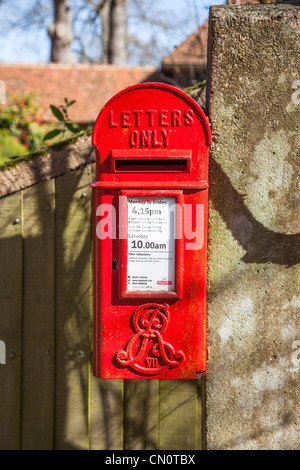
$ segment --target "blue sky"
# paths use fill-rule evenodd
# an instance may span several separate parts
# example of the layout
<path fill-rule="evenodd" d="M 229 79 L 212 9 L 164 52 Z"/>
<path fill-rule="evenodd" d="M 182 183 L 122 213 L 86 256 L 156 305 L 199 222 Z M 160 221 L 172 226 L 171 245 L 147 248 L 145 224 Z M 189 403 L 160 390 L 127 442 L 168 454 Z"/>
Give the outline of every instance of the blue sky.
<path fill-rule="evenodd" d="M 50 41 L 47 32 L 47 26 L 52 23 L 51 10 L 51 0 L 49 0 L 49 12 L 44 18 L 44 24 L 40 27 L 29 27 L 25 28 L 21 26 L 22 10 L 25 4 L 27 9 L 32 0 L 14 0 L 14 2 L 9 1 L 7 4 L 1 6 L 0 14 L 3 22 L 3 18 L 13 19 L 17 25 L 13 28 L 9 28 L 5 29 L 5 23 L 0 36 L 1 45 L 0 50 L 0 62 L 15 63 L 47 63 L 49 60 L 50 48 Z M 220 5 L 225 3 L 226 0 L 153 0 L 151 7 L 152 11 L 147 12 L 154 17 L 162 16 L 167 22 L 172 21 L 181 25 L 166 33 L 157 32 L 162 49 L 157 51 L 157 60 L 160 61 L 165 54 L 170 52 L 178 45 L 182 42 L 200 25 L 208 18 L 208 10 L 211 5 Z M 134 34 L 139 37 L 142 41 L 147 41 L 154 33 L 153 27 L 143 24 L 142 26 L 133 18 L 129 19 L 129 33 Z M 97 42 L 90 47 L 95 49 L 98 47 Z M 133 56 L 130 63 L 135 64 L 135 59 Z M 77 2 L 70 0 L 70 5 Z M 75 50 L 76 44 L 73 45 Z"/>

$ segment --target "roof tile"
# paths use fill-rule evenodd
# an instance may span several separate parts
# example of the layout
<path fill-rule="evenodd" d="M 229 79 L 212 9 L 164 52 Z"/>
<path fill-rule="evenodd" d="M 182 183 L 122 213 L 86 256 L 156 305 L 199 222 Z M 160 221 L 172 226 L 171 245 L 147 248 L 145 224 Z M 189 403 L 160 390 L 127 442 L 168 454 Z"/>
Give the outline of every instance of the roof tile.
<path fill-rule="evenodd" d="M 69 115 L 72 121 L 82 123 L 93 123 L 105 103 L 114 95 L 126 87 L 142 82 L 149 81 L 156 68 L 151 66 L 136 66 L 94 65 L 80 64 L 72 65 L 52 64 L 33 65 L 17 64 L 0 64 L 0 79 L 5 83 L 7 104 L 9 104 L 13 93 L 32 92 L 38 90 L 40 94 L 40 103 L 44 119 L 49 121 L 54 120 L 49 105 L 52 104 L 56 106 L 63 104 L 65 97 L 76 102 L 69 110 Z"/>

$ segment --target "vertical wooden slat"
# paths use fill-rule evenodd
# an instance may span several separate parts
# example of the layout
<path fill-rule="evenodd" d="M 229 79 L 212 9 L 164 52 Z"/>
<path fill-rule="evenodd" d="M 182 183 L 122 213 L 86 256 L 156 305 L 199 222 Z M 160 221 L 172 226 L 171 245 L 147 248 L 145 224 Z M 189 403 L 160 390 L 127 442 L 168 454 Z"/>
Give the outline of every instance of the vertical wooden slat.
<path fill-rule="evenodd" d="M 160 383 L 160 402 L 159 425 L 159 446 L 160 450 L 196 450 L 199 443 L 199 429 L 201 429 L 202 414 L 201 413 L 201 397 L 198 390 L 198 385 L 197 381 L 163 380 Z"/>
<path fill-rule="evenodd" d="M 105 380 L 94 377 L 92 373 L 92 361 L 93 345 L 91 340 L 90 394 L 89 409 L 89 437 L 91 450 L 117 450 L 123 448 L 123 380 Z M 90 313 L 91 311 L 91 338 L 92 340 L 93 318 L 93 304 L 91 295 Z M 91 166 L 91 176 L 93 182 L 95 178 L 95 162 Z M 93 267 L 91 257 L 91 277 Z"/>
<path fill-rule="evenodd" d="M 196 450 L 205 450 L 206 442 L 206 423 L 205 418 L 206 418 L 205 414 L 206 398 L 206 377 L 202 377 L 199 381 L 198 379 L 196 385 L 197 389 L 196 410 Z"/>
<path fill-rule="evenodd" d="M 6 354 L 6 364 L 0 364 L 0 449 L 5 450 L 20 449 L 20 419 L 22 346 L 21 345 L 22 321 L 22 192 L 15 194 L 0 200 L 0 259 L 1 263 L 0 278 L 0 339 L 5 342 Z M 14 223 L 15 219 L 19 219 L 19 223 Z"/>
<path fill-rule="evenodd" d="M 159 380 L 155 379 L 151 380 L 125 380 L 124 408 L 124 441 L 125 449 L 130 450 L 154 450 L 158 449 L 158 434 L 159 424 L 158 420 L 159 416 Z"/>
<path fill-rule="evenodd" d="M 34 186 L 23 191 L 23 241 L 24 253 L 23 286 L 24 290 L 23 303 L 23 360 L 22 383 L 22 433 L 21 448 L 37 450 L 42 449 L 53 449 L 53 444 L 54 362 L 54 212 L 55 208 L 54 189 L 54 180 L 50 180 Z"/>
<path fill-rule="evenodd" d="M 90 450 L 121 450 L 123 447 L 123 380 L 107 380 L 91 377 L 90 417 L 90 427 L 89 431 L 90 445 Z"/>
<path fill-rule="evenodd" d="M 90 330 L 90 295 L 91 285 L 90 264 L 91 242 L 91 182 L 90 169 L 86 167 L 65 175 L 56 179 L 56 212 L 55 229 L 56 239 L 56 265 L 55 269 L 56 295 L 56 312 L 55 316 L 56 328 L 56 353 L 55 370 L 56 374 L 55 397 L 55 449 L 87 449 L 89 424 L 88 419 L 89 375 Z"/>

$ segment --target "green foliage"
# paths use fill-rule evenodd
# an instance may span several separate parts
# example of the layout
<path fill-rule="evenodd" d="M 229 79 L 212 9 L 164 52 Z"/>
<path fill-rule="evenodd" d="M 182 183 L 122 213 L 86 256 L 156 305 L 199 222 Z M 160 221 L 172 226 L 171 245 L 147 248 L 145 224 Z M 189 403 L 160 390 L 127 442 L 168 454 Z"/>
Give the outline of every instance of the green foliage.
<path fill-rule="evenodd" d="M 201 81 L 203 82 L 199 82 L 194 85 L 190 87 L 188 87 L 185 89 L 184 90 L 185 93 L 190 94 L 191 92 L 196 90 L 200 88 L 204 88 L 206 86 L 207 82 L 206 80 Z"/>
<path fill-rule="evenodd" d="M 54 123 L 46 123 L 42 118 L 42 113 L 39 102 L 39 93 L 24 93 L 11 95 L 10 105 L 5 107 L 0 106 L 0 165 L 7 163 L 13 158 L 35 152 L 39 151 L 44 148 L 47 141 L 51 140 L 51 145 L 57 143 L 78 133 L 82 130 L 79 126 L 71 122 L 68 115 L 68 108 L 74 104 L 75 100 L 64 99 L 64 105 L 57 107 L 53 105 L 50 106 L 52 112 L 59 124 L 58 128 Z"/>
<path fill-rule="evenodd" d="M 21 156 L 27 154 L 28 150 L 22 145 L 16 137 L 12 137 L 8 129 L 0 129 L 0 166 L 7 161 L 9 157 L 16 156 Z"/>
<path fill-rule="evenodd" d="M 68 108 L 73 105 L 76 101 L 74 100 L 70 101 L 66 98 L 63 100 L 65 101 L 64 105 L 61 105 L 57 107 L 53 105 L 49 105 L 53 115 L 55 116 L 58 121 L 59 125 L 56 129 L 53 129 L 46 134 L 43 139 L 45 141 L 52 139 L 60 135 L 63 140 L 65 138 L 65 134 L 67 130 L 74 134 L 79 133 L 82 129 L 78 125 L 71 123 L 70 119 L 68 115 Z"/>
<path fill-rule="evenodd" d="M 0 131 L 6 130 L 6 132 L 1 132 L 0 141 L 0 146 L 2 159 L 16 154 L 16 149 L 19 155 L 26 153 L 32 152 L 38 149 L 42 143 L 42 130 L 43 121 L 41 117 L 37 93 L 25 93 L 23 94 L 16 94 L 12 96 L 11 105 L 6 107 L 1 113 L 0 118 Z"/>

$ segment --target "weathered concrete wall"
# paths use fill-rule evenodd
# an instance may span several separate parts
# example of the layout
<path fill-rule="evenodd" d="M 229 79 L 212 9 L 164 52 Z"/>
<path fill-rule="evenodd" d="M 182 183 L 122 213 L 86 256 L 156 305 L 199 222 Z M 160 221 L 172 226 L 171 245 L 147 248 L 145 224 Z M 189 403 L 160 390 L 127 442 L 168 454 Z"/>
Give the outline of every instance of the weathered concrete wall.
<path fill-rule="evenodd" d="M 207 430 L 207 449 L 299 449 L 300 388 L 299 377 L 300 353 L 299 289 L 300 281 L 299 263 L 300 259 L 299 215 L 300 97 L 300 7 L 288 5 L 212 6 L 210 21 L 210 114 L 214 139 L 211 155 L 208 310 L 208 323 Z"/>

